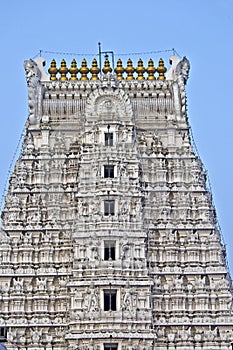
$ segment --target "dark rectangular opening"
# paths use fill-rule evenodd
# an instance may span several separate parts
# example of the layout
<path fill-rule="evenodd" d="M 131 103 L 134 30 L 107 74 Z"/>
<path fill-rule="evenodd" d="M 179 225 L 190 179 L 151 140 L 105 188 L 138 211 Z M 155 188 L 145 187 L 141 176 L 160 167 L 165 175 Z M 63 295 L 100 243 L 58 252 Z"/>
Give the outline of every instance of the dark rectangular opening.
<path fill-rule="evenodd" d="M 105 241 L 104 244 L 104 260 L 115 260 L 115 241 Z"/>
<path fill-rule="evenodd" d="M 109 132 L 105 133 L 105 146 L 113 146 L 113 133 Z"/>
<path fill-rule="evenodd" d="M 0 327 L 0 343 L 6 341 L 7 339 L 7 328 L 5 327 Z"/>
<path fill-rule="evenodd" d="M 104 177 L 107 178 L 114 178 L 114 165 L 104 165 Z"/>
<path fill-rule="evenodd" d="M 108 344 L 104 344 L 104 350 L 117 350 L 118 344 L 116 343 L 106 343 Z"/>
<path fill-rule="evenodd" d="M 116 311 L 116 299 L 117 291 L 115 290 L 104 290 L 104 311 Z"/>
<path fill-rule="evenodd" d="M 114 200 L 105 200 L 104 203 L 104 215 L 113 215 L 115 214 L 114 210 L 116 209 L 114 208 L 115 206 Z"/>

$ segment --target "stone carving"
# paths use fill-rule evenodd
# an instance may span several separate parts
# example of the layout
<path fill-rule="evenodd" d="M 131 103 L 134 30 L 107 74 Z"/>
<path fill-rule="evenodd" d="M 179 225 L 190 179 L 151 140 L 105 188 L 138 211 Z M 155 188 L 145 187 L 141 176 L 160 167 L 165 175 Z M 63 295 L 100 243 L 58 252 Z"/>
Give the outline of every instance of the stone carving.
<path fill-rule="evenodd" d="M 105 73 L 107 74 L 102 74 L 101 77 L 102 87 L 105 88 L 110 87 L 115 88 L 117 87 L 119 83 L 117 79 L 115 78 L 117 77 L 109 72 Z"/>
<path fill-rule="evenodd" d="M 95 290 L 94 287 L 89 288 L 91 289 L 87 289 L 85 296 L 84 303 L 84 309 L 86 312 L 90 312 L 90 313 L 99 311 L 99 299 L 98 290 Z"/>
<path fill-rule="evenodd" d="M 129 248 L 131 248 L 128 240 L 126 236 L 122 244 L 122 252 L 121 256 L 122 260 L 126 260 L 130 258 L 131 254 L 131 249 Z"/>
<path fill-rule="evenodd" d="M 28 88 L 28 95 L 29 115 L 29 119 L 32 125 L 38 123 L 40 115 L 40 110 L 41 106 L 40 106 L 42 99 L 42 87 L 40 83 L 41 74 L 39 68 L 38 70 L 37 64 L 31 59 L 24 62 L 24 66 L 26 73 L 26 77 Z"/>
<path fill-rule="evenodd" d="M 24 289 L 24 280 L 22 279 L 16 278 L 14 279 L 13 280 L 13 287 L 16 293 L 17 292 L 22 292 Z"/>
<path fill-rule="evenodd" d="M 134 288 L 127 288 L 123 296 L 123 302 L 122 309 L 125 311 L 134 312 L 137 305 L 137 296 L 136 292 Z"/>
<path fill-rule="evenodd" d="M 34 344 L 38 344 L 42 336 L 42 332 L 41 328 L 39 331 L 36 327 L 35 329 L 31 329 L 31 338 Z"/>
<path fill-rule="evenodd" d="M 189 60 L 185 57 L 177 64 L 176 68 L 176 72 L 177 76 L 182 78 L 184 83 L 185 85 L 187 81 L 189 76 L 190 64 Z"/>
<path fill-rule="evenodd" d="M 131 212 L 130 212 L 132 216 L 137 216 L 139 214 L 140 210 L 140 203 L 138 199 L 132 199 L 131 202 L 130 207 L 131 205 Z"/>
<path fill-rule="evenodd" d="M 8 243 L 10 242 L 10 238 L 8 234 L 4 231 L 0 229 L 0 242 L 1 244 Z"/>
<path fill-rule="evenodd" d="M 106 89 L 99 89 L 90 94 L 87 101 L 86 108 L 86 116 L 96 116 L 96 114 L 100 113 L 101 120 L 104 118 L 101 115 L 102 109 L 103 107 L 107 113 L 108 108 L 116 113 L 117 118 L 123 117 L 121 118 L 127 119 L 131 121 L 131 118 L 133 114 L 132 107 L 128 96 L 122 90 L 118 89 L 113 90 L 113 89 L 108 88 Z M 107 102 L 107 105 L 104 103 Z"/>
<path fill-rule="evenodd" d="M 39 277 L 41 278 L 37 278 L 36 282 L 37 286 L 37 289 L 40 291 L 46 291 L 47 289 L 47 279 L 45 278 Z"/>
<path fill-rule="evenodd" d="M 96 261 L 100 259 L 99 252 L 98 243 L 99 243 L 96 237 L 94 236 L 96 235 L 92 235 L 92 236 L 89 242 L 89 252 L 90 252 L 89 256 L 89 260 L 92 261 Z"/>

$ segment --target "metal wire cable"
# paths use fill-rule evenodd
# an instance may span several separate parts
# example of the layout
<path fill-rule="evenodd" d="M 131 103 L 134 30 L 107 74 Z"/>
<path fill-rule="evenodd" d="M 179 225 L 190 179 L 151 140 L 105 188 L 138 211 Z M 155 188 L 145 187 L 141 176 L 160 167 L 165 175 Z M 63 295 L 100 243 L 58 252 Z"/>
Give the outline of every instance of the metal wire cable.
<path fill-rule="evenodd" d="M 0 204 L 0 212 L 2 211 L 6 194 L 7 193 L 9 180 L 15 163 L 16 157 L 17 157 L 22 146 L 22 142 L 26 132 L 26 128 L 27 120 L 24 125 L 19 139 L 15 150 L 9 166 L 6 177 L 5 181 L 1 195 Z M 0 220 L 0 228 L 1 226 L 1 218 Z"/>
<path fill-rule="evenodd" d="M 40 50 L 33 58 L 33 59 L 37 57 L 42 55 L 43 53 L 45 54 L 49 54 L 67 56 L 86 56 L 93 57 L 99 55 L 99 53 L 83 53 L 63 52 L 55 51 L 45 50 Z M 179 57 L 181 57 L 175 49 L 176 48 L 172 48 L 172 49 L 159 50 L 144 52 L 139 52 L 119 53 L 115 53 L 116 56 L 133 56 L 137 55 L 138 56 L 143 55 L 141 56 L 146 55 L 162 53 L 173 53 L 173 55 L 175 55 Z"/>

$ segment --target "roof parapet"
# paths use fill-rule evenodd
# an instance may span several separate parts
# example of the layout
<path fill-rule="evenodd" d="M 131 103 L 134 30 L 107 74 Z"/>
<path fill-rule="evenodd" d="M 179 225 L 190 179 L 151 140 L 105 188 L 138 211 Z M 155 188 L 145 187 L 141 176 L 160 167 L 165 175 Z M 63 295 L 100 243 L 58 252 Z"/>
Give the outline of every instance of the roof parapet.
<path fill-rule="evenodd" d="M 91 66 L 89 68 L 86 59 L 82 60 L 80 67 L 78 67 L 76 60 L 73 59 L 69 68 L 66 62 L 63 58 L 59 67 L 57 67 L 57 62 L 53 58 L 47 73 L 44 68 L 45 66 L 45 60 L 43 57 L 39 57 L 34 60 L 37 66 L 37 69 L 40 74 L 39 80 L 44 81 L 96 81 L 100 80 L 103 75 L 114 72 L 117 80 L 122 81 L 122 80 L 131 81 L 145 81 L 143 80 L 152 81 L 157 80 L 161 81 L 168 80 L 176 81 L 182 79 L 184 84 L 186 84 L 188 77 L 190 68 L 190 64 L 187 58 L 185 57 L 181 59 L 176 56 L 171 56 L 169 60 L 171 66 L 168 72 L 162 58 L 159 59 L 158 65 L 156 68 L 153 60 L 149 59 L 147 67 L 144 66 L 142 59 L 139 59 L 135 68 L 132 61 L 129 57 L 125 68 L 120 57 L 114 69 L 111 66 L 108 58 L 106 58 L 101 72 L 96 59 L 93 59 Z"/>
<path fill-rule="evenodd" d="M 62 81 L 71 80 L 75 81 L 99 80 L 102 74 L 112 73 L 113 69 L 110 65 L 108 58 L 104 61 L 104 65 L 101 72 L 99 67 L 97 65 L 97 61 L 95 58 L 92 62 L 92 67 L 88 68 L 86 59 L 83 59 L 80 68 L 77 67 L 77 63 L 75 59 L 72 60 L 71 66 L 72 67 L 68 68 L 64 59 L 62 60 L 59 69 L 55 60 L 56 59 L 52 59 L 50 67 L 48 70 L 50 77 L 49 79 L 53 81 L 58 80 Z M 152 59 L 149 60 L 147 67 L 144 67 L 142 59 L 139 59 L 136 67 L 134 67 L 131 59 L 128 59 L 126 67 L 123 67 L 122 60 L 118 58 L 117 65 L 114 69 L 115 75 L 116 73 L 117 80 L 165 80 L 166 78 L 165 74 L 167 70 L 165 66 L 162 58 L 160 58 L 157 69 L 154 67 L 154 63 Z"/>

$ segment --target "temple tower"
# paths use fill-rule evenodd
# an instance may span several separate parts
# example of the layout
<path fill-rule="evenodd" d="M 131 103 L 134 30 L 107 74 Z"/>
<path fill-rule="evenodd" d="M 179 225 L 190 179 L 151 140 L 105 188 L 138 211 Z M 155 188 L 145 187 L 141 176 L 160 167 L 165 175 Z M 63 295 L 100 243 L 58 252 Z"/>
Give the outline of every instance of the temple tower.
<path fill-rule="evenodd" d="M 151 58 L 146 69 L 140 58 L 135 69 L 130 58 L 124 68 L 120 58 L 114 70 L 107 58 L 101 73 L 95 58 L 90 68 L 85 59 L 78 65 L 74 59 L 68 69 L 65 59 L 58 68 L 54 59 L 46 74 L 43 59 L 24 61 L 28 88 L 29 114 L 23 148 L 10 179 L 2 216 L 0 255 L 0 275 L 1 297 L 0 329 L 7 349 L 90 350 L 231 350 L 233 341 L 232 289 L 211 194 L 206 183 L 206 174 L 200 159 L 194 150 L 190 138 L 190 127 L 187 116 L 185 87 L 189 71 L 189 61 L 172 56 L 168 73 L 161 58 L 156 68 Z"/>

